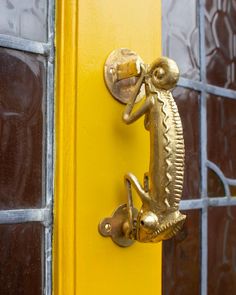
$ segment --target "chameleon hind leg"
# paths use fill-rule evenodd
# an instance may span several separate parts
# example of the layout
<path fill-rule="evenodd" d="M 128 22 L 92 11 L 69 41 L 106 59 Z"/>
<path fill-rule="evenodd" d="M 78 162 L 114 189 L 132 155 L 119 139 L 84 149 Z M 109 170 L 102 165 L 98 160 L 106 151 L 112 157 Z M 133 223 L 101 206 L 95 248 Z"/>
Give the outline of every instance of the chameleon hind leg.
<path fill-rule="evenodd" d="M 124 178 L 125 180 L 125 185 L 127 190 L 128 198 L 127 206 L 128 214 L 128 223 L 126 227 L 126 236 L 130 236 L 129 237 L 136 234 L 134 233 L 135 229 L 134 223 L 135 221 L 133 215 L 133 211 L 134 207 L 133 204 L 132 187 L 133 187 L 141 199 L 143 203 L 150 200 L 149 199 L 148 193 L 145 188 L 143 188 L 137 178 L 131 173 L 127 173 Z M 146 186 L 144 183 L 144 187 Z"/>
<path fill-rule="evenodd" d="M 132 198 L 132 187 L 133 187 L 143 202 L 150 200 L 147 189 L 148 184 L 147 181 L 147 177 L 145 173 L 146 182 L 145 180 L 144 183 L 144 189 L 141 185 L 137 178 L 131 173 L 127 173 L 124 178 L 125 180 L 125 184 L 127 189 L 128 195 L 128 199 L 133 205 Z"/>

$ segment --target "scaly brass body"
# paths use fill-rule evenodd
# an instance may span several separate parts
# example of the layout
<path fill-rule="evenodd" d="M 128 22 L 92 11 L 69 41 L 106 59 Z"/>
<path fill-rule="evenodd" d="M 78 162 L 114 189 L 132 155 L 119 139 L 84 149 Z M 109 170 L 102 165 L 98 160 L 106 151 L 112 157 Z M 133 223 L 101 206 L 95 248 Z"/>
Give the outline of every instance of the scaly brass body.
<path fill-rule="evenodd" d="M 123 113 L 123 121 L 127 124 L 132 123 L 145 115 L 144 124 L 146 129 L 150 134 L 150 157 L 149 172 L 144 175 L 144 185 L 142 186 L 134 175 L 129 172 L 125 177 L 125 183 L 128 195 L 127 212 L 126 222 L 123 222 L 122 229 L 124 234 L 127 239 L 136 240 L 142 242 L 157 242 L 170 238 L 180 230 L 186 218 L 187 217 L 179 212 L 179 203 L 182 195 L 184 174 L 184 143 L 182 125 L 178 110 L 176 104 L 170 91 L 176 84 L 179 77 L 179 71 L 175 61 L 162 57 L 153 62 L 150 66 L 141 64 L 141 73 L 136 84 L 133 94 Z M 132 187 L 135 189 L 142 201 L 142 206 L 139 212 L 134 217 L 134 212 L 132 192 Z M 144 82 L 145 88 L 146 96 L 141 107 L 134 111 L 133 109 L 141 87 Z M 125 75 L 122 71 L 122 66 L 120 65 L 119 70 L 123 80 Z M 124 71 L 128 68 L 126 63 Z"/>
<path fill-rule="evenodd" d="M 143 204 L 134 226 L 131 215 L 129 223 L 126 227 L 126 236 L 141 242 L 157 242 L 171 237 L 181 228 L 186 216 L 179 213 L 179 204 L 181 197 L 183 188 L 184 166 L 184 144 L 182 126 L 178 110 L 175 102 L 169 89 L 173 88 L 178 80 L 179 74 L 178 68 L 174 61 L 166 58 L 159 58 L 150 66 L 143 66 L 141 75 L 137 84 L 137 88 L 133 98 L 127 105 L 124 112 L 123 117 L 124 122 L 128 124 L 132 123 L 145 114 L 144 124 L 146 129 L 150 132 L 150 156 L 149 173 L 145 175 L 144 187 L 142 187 L 134 175 L 130 173 L 125 176 L 125 180 L 127 184 L 128 194 L 129 201 L 132 197 L 131 186 L 133 185 L 141 199 Z M 134 112 L 132 112 L 135 100 L 142 83 L 145 84 L 146 99 L 141 107 Z"/>

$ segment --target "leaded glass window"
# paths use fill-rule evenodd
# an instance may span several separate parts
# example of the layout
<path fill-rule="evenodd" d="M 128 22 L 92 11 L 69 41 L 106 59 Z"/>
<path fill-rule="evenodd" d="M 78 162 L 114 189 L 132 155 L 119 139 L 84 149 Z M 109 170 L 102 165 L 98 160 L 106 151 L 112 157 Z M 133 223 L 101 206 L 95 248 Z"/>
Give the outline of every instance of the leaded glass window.
<path fill-rule="evenodd" d="M 163 294 L 187 295 L 204 294 L 236 294 L 236 263 L 235 256 L 236 246 L 235 242 L 236 234 L 234 223 L 236 216 L 236 159 L 234 155 L 236 146 L 236 86 L 235 82 L 236 54 L 235 46 L 236 28 L 236 1 L 216 0 L 163 0 L 163 54 L 175 59 L 180 67 L 181 77 L 174 94 L 182 117 L 186 149 L 185 189 L 180 207 L 186 212 L 188 219 L 182 232 L 172 240 L 163 243 Z"/>
<path fill-rule="evenodd" d="M 0 0 L 0 168 L 0 250 L 1 254 L 0 267 L 0 295 L 31 294 L 39 295 L 43 294 L 50 295 L 52 277 L 51 268 L 52 246 L 52 211 L 53 189 L 53 124 L 54 76 L 54 0 Z"/>

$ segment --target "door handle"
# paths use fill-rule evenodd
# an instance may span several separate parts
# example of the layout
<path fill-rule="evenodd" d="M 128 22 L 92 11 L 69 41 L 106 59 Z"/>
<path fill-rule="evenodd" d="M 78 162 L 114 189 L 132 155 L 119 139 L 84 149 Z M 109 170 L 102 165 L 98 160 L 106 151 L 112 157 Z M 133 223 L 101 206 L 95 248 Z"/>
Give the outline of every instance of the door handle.
<path fill-rule="evenodd" d="M 134 52 L 128 49 L 121 48 L 116 50 L 111 53 L 106 61 L 104 75 L 107 87 L 113 96 L 120 101 L 126 104 L 123 116 L 123 121 L 127 124 L 132 123 L 144 115 L 144 125 L 150 134 L 150 157 L 149 172 L 144 174 L 144 181 L 143 186 L 132 173 L 127 173 L 124 177 L 128 200 L 127 203 L 122 205 L 117 208 L 112 216 L 102 220 L 99 225 L 99 230 L 100 234 L 106 237 L 111 237 L 114 242 L 120 246 L 125 247 L 132 245 L 135 240 L 142 242 L 157 242 L 171 238 L 181 229 L 187 216 L 180 213 L 179 208 L 179 203 L 182 195 L 184 174 L 184 144 L 182 124 L 177 107 L 170 90 L 175 87 L 179 77 L 179 71 L 175 62 L 167 57 L 161 57 L 157 59 L 150 65 L 145 64 L 139 56 Z M 136 191 L 141 200 L 142 204 L 141 209 L 137 210 L 133 204 L 132 188 Z M 134 104 L 143 98 L 143 104 L 134 111 Z"/>

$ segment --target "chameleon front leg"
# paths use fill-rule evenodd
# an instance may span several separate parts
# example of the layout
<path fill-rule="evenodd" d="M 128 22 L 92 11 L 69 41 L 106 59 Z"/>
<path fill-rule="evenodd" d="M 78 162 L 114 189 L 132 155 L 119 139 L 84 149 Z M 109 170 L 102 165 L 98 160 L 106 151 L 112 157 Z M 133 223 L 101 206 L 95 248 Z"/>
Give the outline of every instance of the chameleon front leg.
<path fill-rule="evenodd" d="M 126 224 L 124 229 L 126 237 L 133 238 L 134 238 L 135 234 L 135 221 L 133 217 L 133 211 L 134 207 L 133 204 L 132 187 L 132 185 L 140 197 L 143 203 L 148 200 L 149 200 L 149 196 L 148 196 L 146 191 L 145 190 L 141 185 L 138 180 L 132 173 L 127 173 L 124 178 L 125 180 L 125 184 L 128 196 L 127 208 L 128 214 L 128 223 Z"/>
<path fill-rule="evenodd" d="M 128 193 L 128 197 L 129 199 L 129 195 L 132 199 L 132 192 L 131 187 L 132 185 L 141 199 L 142 201 L 142 203 L 146 203 L 150 201 L 150 198 L 148 194 L 145 190 L 141 185 L 137 178 L 131 173 L 127 173 L 129 174 L 126 174 L 124 178 L 125 178 L 125 182 L 127 189 Z M 146 176 L 146 173 L 145 174 Z"/>

